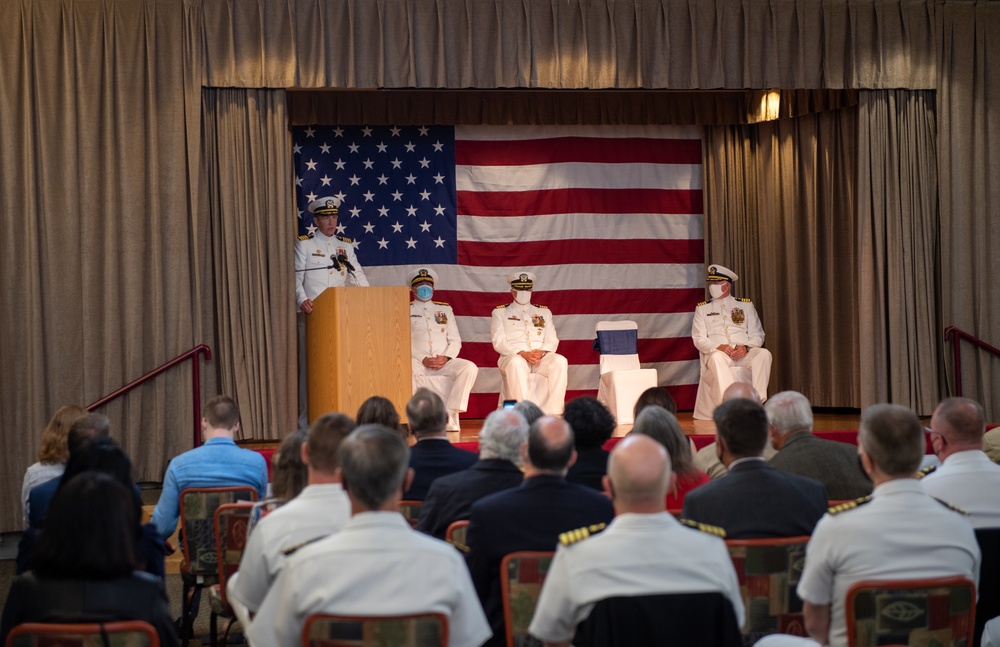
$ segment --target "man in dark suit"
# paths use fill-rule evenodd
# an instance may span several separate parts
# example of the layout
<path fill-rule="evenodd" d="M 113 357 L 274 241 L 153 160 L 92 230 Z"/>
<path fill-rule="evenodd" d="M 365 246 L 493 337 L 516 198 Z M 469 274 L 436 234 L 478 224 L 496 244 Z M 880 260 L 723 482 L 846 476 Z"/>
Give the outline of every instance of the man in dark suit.
<path fill-rule="evenodd" d="M 564 476 L 575 459 L 573 431 L 565 421 L 548 415 L 537 420 L 530 428 L 528 438 L 521 451 L 525 466 L 524 482 L 520 487 L 496 493 L 480 500 L 472 506 L 467 537 L 468 550 L 466 560 L 477 592 L 493 631 L 493 637 L 486 645 L 506 645 L 500 582 L 500 564 L 503 557 L 512 552 L 524 550 L 554 551 L 561 533 L 583 528 L 588 532 L 600 529 L 614 517 L 614 510 L 610 498 L 587 487 L 567 482 Z"/>
<path fill-rule="evenodd" d="M 771 397 L 764 405 L 770 425 L 770 444 L 779 452 L 768 461 L 771 466 L 782 471 L 812 478 L 823 483 L 831 500 L 851 500 L 866 496 L 872 492 L 872 483 L 861 467 L 855 445 L 819 438 L 812 433 L 813 417 L 811 406 L 807 398 L 799 392 L 785 391 Z"/>
<path fill-rule="evenodd" d="M 432 484 L 421 510 L 417 530 L 443 539 L 449 525 L 455 521 L 468 519 L 472 505 L 481 498 L 499 491 L 519 486 L 524 478 L 518 465 L 521 461 L 520 449 L 528 434 L 528 425 L 521 413 L 500 409 L 488 414 L 479 435 L 479 460 L 471 468 L 438 478 Z"/>
<path fill-rule="evenodd" d="M 433 481 L 437 478 L 469 468 L 478 460 L 476 454 L 454 447 L 448 440 L 445 429 L 447 424 L 447 412 L 441 397 L 426 389 L 418 389 L 407 403 L 406 410 L 410 431 L 417 437 L 417 443 L 411 448 L 409 465 L 415 473 L 411 486 L 403 495 L 406 500 L 424 500 Z"/>
<path fill-rule="evenodd" d="M 759 403 L 743 398 L 728 401 L 716 408 L 713 415 L 717 428 L 717 443 L 720 459 L 730 470 L 726 476 L 703 485 L 687 494 L 682 508 L 682 519 L 722 527 L 728 538 L 755 538 L 809 535 L 827 508 L 827 495 L 822 483 L 812 479 L 780 471 L 767 464 L 762 455 L 768 439 L 768 421 L 764 409 Z"/>

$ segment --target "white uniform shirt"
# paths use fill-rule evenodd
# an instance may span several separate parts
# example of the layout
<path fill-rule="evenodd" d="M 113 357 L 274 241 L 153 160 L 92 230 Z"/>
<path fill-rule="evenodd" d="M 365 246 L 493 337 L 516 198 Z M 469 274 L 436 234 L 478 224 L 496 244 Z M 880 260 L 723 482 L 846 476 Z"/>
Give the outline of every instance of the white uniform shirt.
<path fill-rule="evenodd" d="M 466 647 L 481 645 L 491 633 L 464 561 L 452 545 L 413 530 L 398 512 L 364 512 L 354 516 L 340 532 L 304 547 L 288 558 L 250 628 L 248 637 L 259 647 L 283 647 L 301 644 L 301 633 L 308 615 L 319 613 L 350 615 L 392 615 L 431 612 L 443 613 L 449 619 L 449 646 Z"/>
<path fill-rule="evenodd" d="M 337 236 L 327 237 L 317 230 L 314 235 L 304 240 L 297 240 L 295 248 L 296 292 L 296 302 L 299 307 L 305 299 L 313 300 L 328 287 L 338 287 L 347 285 L 368 286 L 368 281 L 357 259 L 353 242 L 349 239 Z M 345 254 L 355 269 L 353 279 L 344 266 L 339 270 L 331 268 L 323 270 L 332 264 L 331 257 L 335 258 L 340 254 Z"/>
<path fill-rule="evenodd" d="M 502 356 L 513 355 L 521 351 L 542 350 L 552 352 L 556 351 L 559 342 L 554 325 L 552 313 L 544 306 L 527 305 L 523 306 L 516 303 L 494 308 L 491 321 L 491 336 L 494 349 Z"/>
<path fill-rule="evenodd" d="M 805 566 L 797 590 L 801 599 L 815 605 L 832 605 L 829 639 L 829 647 L 847 647 L 845 605 L 846 593 L 853 584 L 866 579 L 909 579 L 960 576 L 968 577 L 978 584 L 980 552 L 972 527 L 964 516 L 928 496 L 916 479 L 896 479 L 874 488 L 871 501 L 838 513 L 825 515 L 818 523 L 807 547 Z"/>
<path fill-rule="evenodd" d="M 696 308 L 692 326 L 692 340 L 701 353 L 709 353 L 720 345 L 744 345 L 754 348 L 761 347 L 764 343 L 764 334 L 759 318 L 753 305 L 749 300 L 738 299 L 730 295 L 722 299 L 714 299 L 706 303 L 699 304 Z"/>
<path fill-rule="evenodd" d="M 544 641 L 557 642 L 571 640 L 578 624 L 587 618 L 596 602 L 609 597 L 688 592 L 721 592 L 732 602 L 738 627 L 744 623 L 744 610 L 736 572 L 723 539 L 683 526 L 667 512 L 656 514 L 623 514 L 616 517 L 605 531 L 569 546 L 559 546 L 547 576 L 528 632 Z"/>
<path fill-rule="evenodd" d="M 276 578 L 285 561 L 284 550 L 314 539 L 335 533 L 346 525 L 351 515 L 350 500 L 339 483 L 308 485 L 293 499 L 262 518 L 253 528 L 242 556 L 237 576 L 230 579 L 227 594 L 241 604 L 254 611 L 260 607 L 268 590 Z"/>
<path fill-rule="evenodd" d="M 22 509 L 25 528 L 29 526 L 29 497 L 31 489 L 54 478 L 61 477 L 65 470 L 66 463 L 44 464 L 37 461 L 27 469 L 22 482 Z"/>
<path fill-rule="evenodd" d="M 452 358 L 457 357 L 461 348 L 461 339 L 452 309 L 447 303 L 413 300 L 410 305 L 411 343 L 411 357 L 419 362 L 425 358 L 439 355 Z"/>
<path fill-rule="evenodd" d="M 974 528 L 987 528 L 1000 527 L 1000 465 L 994 464 L 981 450 L 969 450 L 954 453 L 948 456 L 942 464 L 920 481 L 925 491 L 931 496 L 954 505 L 969 513 L 968 519 Z"/>

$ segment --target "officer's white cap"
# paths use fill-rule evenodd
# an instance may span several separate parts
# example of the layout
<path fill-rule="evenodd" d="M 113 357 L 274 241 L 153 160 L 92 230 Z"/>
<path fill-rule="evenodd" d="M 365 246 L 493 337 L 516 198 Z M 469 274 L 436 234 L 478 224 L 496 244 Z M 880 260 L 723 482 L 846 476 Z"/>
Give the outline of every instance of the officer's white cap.
<path fill-rule="evenodd" d="M 509 275 L 507 282 L 513 289 L 520 290 L 532 290 L 533 284 L 537 277 L 531 272 L 520 271 Z"/>
<path fill-rule="evenodd" d="M 708 273 L 706 281 L 725 281 L 734 282 L 738 279 L 738 275 L 734 272 L 723 266 L 716 264 L 708 265 Z"/>
<path fill-rule="evenodd" d="M 438 279 L 438 275 L 433 269 L 423 267 L 413 268 L 410 273 L 410 284 L 412 287 L 421 283 L 429 282 L 432 284 L 436 283 Z"/>
<path fill-rule="evenodd" d="M 311 213 L 318 215 L 337 215 L 342 200 L 334 196 L 328 196 L 319 198 L 309 203 L 306 209 Z"/>

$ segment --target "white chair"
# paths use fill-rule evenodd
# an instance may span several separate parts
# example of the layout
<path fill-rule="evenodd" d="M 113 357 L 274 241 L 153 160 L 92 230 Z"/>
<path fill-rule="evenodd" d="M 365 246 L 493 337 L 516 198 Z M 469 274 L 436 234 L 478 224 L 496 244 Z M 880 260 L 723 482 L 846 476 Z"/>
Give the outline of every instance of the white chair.
<path fill-rule="evenodd" d="M 706 371 L 705 355 L 703 352 L 699 358 L 700 364 L 700 378 L 693 416 L 695 420 L 711 420 L 714 409 L 721 403 L 714 395 L 716 383 L 715 376 L 710 372 Z M 752 370 L 748 367 L 735 366 L 731 368 L 734 381 L 752 383 Z"/>
<path fill-rule="evenodd" d="M 600 380 L 597 399 L 607 406 L 619 424 L 630 424 L 634 422 L 633 409 L 636 401 L 645 390 L 657 386 L 657 373 L 655 369 L 642 369 L 637 352 L 638 331 L 636 321 L 601 321 L 596 325 L 597 337 L 594 348 L 600 351 Z"/>

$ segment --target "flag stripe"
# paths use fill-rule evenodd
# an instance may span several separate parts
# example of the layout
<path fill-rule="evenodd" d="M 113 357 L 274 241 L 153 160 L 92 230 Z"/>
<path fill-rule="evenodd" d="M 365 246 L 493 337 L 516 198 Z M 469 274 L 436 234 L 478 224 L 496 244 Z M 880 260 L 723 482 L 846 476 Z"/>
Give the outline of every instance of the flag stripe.
<path fill-rule="evenodd" d="M 457 191 L 456 196 L 458 212 L 465 217 L 486 216 L 496 217 L 585 212 L 592 213 L 639 213 L 690 214 L 703 212 L 702 193 L 684 190 L 638 189 L 599 189 L 581 188 L 526 191 L 493 191 L 487 192 Z"/>
<path fill-rule="evenodd" d="M 614 313 L 658 313 L 689 312 L 692 299 L 703 297 L 705 291 L 700 288 L 685 289 L 648 289 L 626 290 L 614 289 L 581 291 L 577 290 L 556 291 L 540 290 L 532 297 L 533 304 L 547 306 L 558 317 L 562 315 L 581 314 L 603 314 L 616 319 L 627 318 Z M 449 303 L 458 316 L 481 316 L 485 313 L 491 313 L 496 306 L 511 303 L 510 293 L 482 293 L 447 290 L 436 290 L 434 299 Z"/>
<path fill-rule="evenodd" d="M 612 126 L 608 125 L 536 126 L 518 128 L 507 126 L 460 126 L 455 126 L 455 138 L 462 141 L 465 145 L 480 141 L 502 141 L 521 142 L 528 139 L 543 140 L 571 137 L 584 137 L 612 141 L 600 143 L 613 145 L 614 140 L 625 138 L 642 138 L 647 144 L 668 145 L 676 141 L 684 142 L 693 141 L 700 145 L 702 129 L 698 126 L 660 126 L 632 125 Z"/>
<path fill-rule="evenodd" d="M 688 339 L 639 339 L 638 352 L 639 357 L 656 357 L 662 361 L 670 362 L 698 360 L 698 352 Z M 579 340 L 561 339 L 557 352 L 565 357 L 570 364 L 598 364 L 600 354 L 592 348 L 593 339 Z M 499 356 L 490 342 L 463 342 L 461 356 L 480 366 L 496 365 Z"/>
<path fill-rule="evenodd" d="M 581 239 L 625 240 L 662 238 L 667 239 L 691 239 L 701 243 L 703 238 L 702 217 L 696 214 L 676 214 L 665 218 L 662 214 L 635 214 L 631 213 L 611 214 L 574 213 L 570 214 L 551 214 L 544 217 L 522 216 L 461 218 L 458 222 L 458 241 L 493 241 L 497 242 L 548 241 L 557 239 L 567 231 L 572 231 L 574 238 Z"/>
<path fill-rule="evenodd" d="M 652 164 L 666 166 L 701 165 L 701 141 L 684 139 L 660 140 L 661 147 L 648 147 L 644 138 L 618 138 L 614 139 L 581 137 L 556 137 L 558 138 L 491 141 L 468 141 L 456 152 L 456 164 L 460 166 L 497 166 L 566 163 L 633 164 Z"/>
<path fill-rule="evenodd" d="M 547 265 L 559 265 L 572 263 L 582 259 L 590 259 L 610 264 L 626 264 L 630 262 L 653 263 L 697 263 L 703 256 L 703 241 L 690 239 L 614 240 L 565 239 L 561 240 L 541 240 L 509 243 L 458 241 L 458 260 L 460 264 L 474 266 L 494 266 L 505 261 L 515 265 L 525 265 L 542 262 Z"/>
<path fill-rule="evenodd" d="M 594 189 L 619 189 L 625 186 L 629 188 L 688 190 L 701 187 L 700 166 L 690 164 L 676 165 L 631 164 L 560 163 L 523 166 L 456 166 L 456 190 L 461 191 L 476 191 L 502 187 L 508 190 L 549 190 L 565 188 L 575 189 L 581 185 Z"/>

